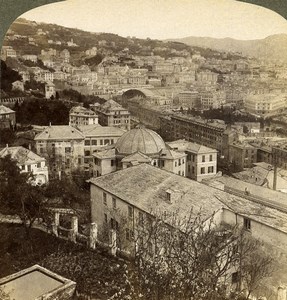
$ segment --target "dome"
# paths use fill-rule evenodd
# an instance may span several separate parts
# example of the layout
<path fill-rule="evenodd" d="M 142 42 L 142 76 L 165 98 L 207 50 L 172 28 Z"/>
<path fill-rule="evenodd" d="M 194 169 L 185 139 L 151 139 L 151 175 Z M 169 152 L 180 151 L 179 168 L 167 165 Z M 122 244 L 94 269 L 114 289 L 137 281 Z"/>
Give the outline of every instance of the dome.
<path fill-rule="evenodd" d="M 136 128 L 127 132 L 120 137 L 116 143 L 115 147 L 118 153 L 124 155 L 128 155 L 139 151 L 147 155 L 158 154 L 161 150 L 166 148 L 165 144 L 162 138 L 155 132 L 151 130 L 144 128 Z"/>

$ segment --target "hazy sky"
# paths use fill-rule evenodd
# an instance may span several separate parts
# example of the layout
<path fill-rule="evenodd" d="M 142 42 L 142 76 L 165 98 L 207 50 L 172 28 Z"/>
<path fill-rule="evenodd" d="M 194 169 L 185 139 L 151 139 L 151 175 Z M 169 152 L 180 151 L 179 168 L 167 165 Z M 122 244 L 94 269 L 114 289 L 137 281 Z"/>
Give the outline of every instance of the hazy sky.
<path fill-rule="evenodd" d="M 47 5 L 34 9 L 20 16 L 39 22 L 54 23 L 68 27 L 72 27 L 94 32 L 109 32 L 118 34 L 122 36 L 135 36 L 140 38 L 144 38 L 148 37 L 158 39 L 174 38 L 190 36 L 202 36 L 223 38 L 228 37 L 239 39 L 259 39 L 277 33 L 287 33 L 287 21 L 275 12 L 259 6 L 244 3 L 233 0 L 100 0 L 65 0 L 67 1 Z"/>

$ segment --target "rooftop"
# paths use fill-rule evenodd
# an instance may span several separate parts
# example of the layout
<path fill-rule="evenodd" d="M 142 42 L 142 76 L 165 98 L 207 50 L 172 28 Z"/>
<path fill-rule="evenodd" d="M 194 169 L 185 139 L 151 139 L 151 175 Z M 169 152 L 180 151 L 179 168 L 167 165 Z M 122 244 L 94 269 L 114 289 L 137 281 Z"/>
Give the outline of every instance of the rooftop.
<path fill-rule="evenodd" d="M 102 126 L 98 124 L 94 124 L 96 125 L 88 125 L 78 126 L 79 130 L 82 132 L 85 137 L 92 137 L 105 136 L 109 137 L 111 136 L 115 136 L 119 137 L 123 135 L 126 131 L 122 129 L 115 127 L 106 126 Z"/>
<path fill-rule="evenodd" d="M 43 131 L 35 136 L 35 141 L 44 140 L 74 140 L 72 139 L 78 140 L 82 140 L 84 139 L 84 135 L 77 129 L 71 126 L 67 125 L 53 125 L 46 127 Z"/>
<path fill-rule="evenodd" d="M 119 138 L 115 146 L 115 147 L 119 154 L 129 155 L 139 151 L 147 155 L 156 154 L 162 150 L 166 148 L 166 146 L 162 138 L 155 132 L 149 129 L 143 127 L 139 127 L 131 130 L 127 132 Z"/>
<path fill-rule="evenodd" d="M 172 149 L 180 151 L 189 151 L 200 154 L 201 153 L 206 153 L 215 152 L 216 154 L 217 150 L 216 149 L 210 148 L 196 143 L 190 142 L 184 139 L 179 139 L 181 140 L 177 140 L 170 142 L 165 143 Z"/>
<path fill-rule="evenodd" d="M 7 107 L 3 105 L 0 105 L 0 114 L 7 114 L 14 113 L 16 112 Z"/>
<path fill-rule="evenodd" d="M 142 164 L 96 178 L 89 179 L 91 183 L 148 213 L 162 212 L 166 212 L 171 215 L 175 213 L 181 218 L 185 218 L 191 209 L 196 213 L 201 212 L 203 217 L 208 218 L 214 213 L 223 208 L 230 210 L 254 220 L 287 233 L 287 214 L 272 208 L 254 202 L 238 196 L 233 195 L 223 191 L 152 166 L 148 164 Z M 172 201 L 167 201 L 167 191 L 171 194 Z"/>
<path fill-rule="evenodd" d="M 31 151 L 21 146 L 16 146 L 18 147 L 7 147 L 0 150 L 0 157 L 2 158 L 6 156 L 7 155 L 11 155 L 11 158 L 17 161 L 17 163 L 21 165 L 28 164 L 34 164 L 38 162 L 45 161 L 45 158 L 43 158 Z"/>

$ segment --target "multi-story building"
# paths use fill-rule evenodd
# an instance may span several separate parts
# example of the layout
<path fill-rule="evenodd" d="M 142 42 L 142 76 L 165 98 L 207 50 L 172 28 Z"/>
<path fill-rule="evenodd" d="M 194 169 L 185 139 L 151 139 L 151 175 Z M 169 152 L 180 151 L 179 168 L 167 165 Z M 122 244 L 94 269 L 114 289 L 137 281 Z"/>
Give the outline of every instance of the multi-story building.
<path fill-rule="evenodd" d="M 138 127 L 127 132 L 121 136 L 113 147 L 108 147 L 101 151 L 94 153 L 94 176 L 99 176 L 107 174 L 111 172 L 133 166 L 133 165 L 143 163 L 148 163 L 152 165 L 182 176 L 186 176 L 186 153 L 178 151 L 175 151 L 166 146 L 166 145 L 160 136 L 154 131 L 144 128 Z"/>
<path fill-rule="evenodd" d="M 17 57 L 17 54 L 15 50 L 10 46 L 2 46 L 1 51 L 1 60 L 2 58 L 5 62 L 8 57 L 15 58 Z"/>
<path fill-rule="evenodd" d="M 70 59 L 70 54 L 69 50 L 65 49 L 64 50 L 60 52 L 60 56 L 63 60 L 63 62 L 68 63 L 69 63 Z"/>
<path fill-rule="evenodd" d="M 200 82 L 203 82 L 212 84 L 216 84 L 218 80 L 218 74 L 212 72 L 208 70 L 206 71 L 201 71 L 196 73 L 196 80 Z"/>
<path fill-rule="evenodd" d="M 185 173 L 187 177 L 197 181 L 201 181 L 208 178 L 213 177 L 217 172 L 217 150 L 184 140 L 179 140 L 175 141 L 166 143 L 170 148 L 177 151 L 186 153 L 187 156 L 186 161 L 186 169 Z"/>
<path fill-rule="evenodd" d="M 270 251 L 280 262 L 280 271 L 275 274 L 272 281 L 264 284 L 264 290 L 260 291 L 260 295 L 265 295 L 275 291 L 274 300 L 277 296 L 277 290 L 284 280 L 286 273 L 287 217 L 285 212 L 275 209 L 269 201 L 277 203 L 286 201 L 286 197 L 281 193 L 254 186 L 249 197 L 246 187 L 251 185 L 240 181 L 232 183 L 233 188 L 226 187 L 224 183 L 214 181 L 209 186 L 152 166 L 148 164 L 142 164 L 96 178 L 90 179 L 91 203 L 91 221 L 97 225 L 99 239 L 103 242 L 111 241 L 109 235 L 112 229 L 120 239 L 116 245 L 122 250 L 128 251 L 132 254 L 137 242 L 141 245 L 141 241 L 148 242 L 150 251 L 160 243 L 158 239 L 156 241 L 148 240 L 150 231 L 140 230 L 146 224 L 150 224 L 154 218 L 158 218 L 176 230 L 181 230 L 181 228 L 190 217 L 200 215 L 205 221 L 212 220 L 212 226 L 227 225 L 241 229 L 254 238 L 260 240 L 263 244 L 264 249 Z M 259 188 L 262 196 L 257 196 Z M 270 290 L 266 293 L 267 283 Z M 278 202 L 275 196 L 279 195 Z M 264 198 L 269 200 L 264 203 Z M 144 235 L 146 231 L 148 236 Z"/>
<path fill-rule="evenodd" d="M 278 94 L 280 95 L 273 94 L 267 93 L 269 94 L 251 94 L 247 95 L 245 101 L 244 106 L 247 111 L 251 113 L 254 113 L 260 115 L 268 115 L 273 114 L 277 112 L 279 112 L 286 107 L 286 101 L 287 97 L 286 94 Z"/>
<path fill-rule="evenodd" d="M 178 96 L 179 105 L 184 106 L 182 107 L 195 108 L 199 108 L 200 99 L 199 97 L 199 93 L 196 91 L 183 91 L 179 93 Z"/>
<path fill-rule="evenodd" d="M 78 127 L 84 136 L 84 163 L 85 171 L 92 172 L 93 164 L 92 164 L 94 159 L 93 156 L 94 153 L 100 150 L 105 146 L 116 144 L 117 140 L 126 132 L 124 130 L 119 128 L 106 126 L 102 126 L 95 124 L 97 125 L 86 125 Z"/>
<path fill-rule="evenodd" d="M 74 170 L 83 169 L 84 163 L 84 136 L 82 132 L 75 128 L 71 126 L 65 125 L 59 126 L 50 126 L 46 127 L 43 131 L 35 136 L 36 152 L 37 154 L 46 158 L 48 165 L 50 177 L 56 177 L 61 176 L 61 172 L 65 172 L 66 174 L 70 174 Z"/>
<path fill-rule="evenodd" d="M 94 109 L 98 115 L 99 119 L 99 124 L 103 126 L 117 127 L 126 130 L 130 130 L 130 114 L 128 110 L 124 108 L 116 102 L 113 100 L 108 100 L 103 104 L 96 107 Z"/>
<path fill-rule="evenodd" d="M 164 139 L 170 141 L 180 139 L 185 139 L 192 142 L 212 148 L 217 150 L 220 157 L 226 161 L 228 158 L 228 145 L 235 140 L 235 132 L 227 125 L 222 122 L 215 120 L 205 120 L 198 117 L 193 117 L 185 115 L 175 115 L 175 114 L 168 117 L 160 117 L 160 132 Z"/>
<path fill-rule="evenodd" d="M 55 97 L 56 95 L 55 85 L 50 81 L 48 81 L 45 85 L 45 97 L 46 99 L 50 99 L 51 97 Z"/>
<path fill-rule="evenodd" d="M 248 143 L 241 143 L 237 142 L 239 143 L 234 143 L 229 145 L 229 162 L 231 163 L 235 170 L 241 170 L 245 168 L 250 168 L 254 165 L 253 164 L 257 162 L 257 148 Z"/>
<path fill-rule="evenodd" d="M 10 128 L 15 126 L 16 122 L 16 112 L 11 109 L 3 105 L 0 105 L 0 129 L 3 128 Z"/>
<path fill-rule="evenodd" d="M 8 147 L 8 146 L 1 150 L 0 151 L 0 158 L 10 155 L 12 160 L 16 160 L 18 166 L 22 172 L 31 172 L 34 177 L 32 183 L 37 185 L 41 185 L 47 183 L 49 178 L 48 173 L 48 168 L 46 164 L 46 159 L 25 148 L 21 146 L 13 147 Z"/>
<path fill-rule="evenodd" d="M 27 55 L 24 55 L 23 54 L 22 59 L 31 61 L 35 63 L 36 63 L 38 59 L 37 56 L 38 55 L 29 54 L 25 54 Z"/>
<path fill-rule="evenodd" d="M 81 106 L 75 106 L 77 107 L 72 107 L 69 113 L 69 121 L 70 125 L 74 126 L 91 125 L 98 124 L 98 117 L 95 112 L 91 110 Z"/>

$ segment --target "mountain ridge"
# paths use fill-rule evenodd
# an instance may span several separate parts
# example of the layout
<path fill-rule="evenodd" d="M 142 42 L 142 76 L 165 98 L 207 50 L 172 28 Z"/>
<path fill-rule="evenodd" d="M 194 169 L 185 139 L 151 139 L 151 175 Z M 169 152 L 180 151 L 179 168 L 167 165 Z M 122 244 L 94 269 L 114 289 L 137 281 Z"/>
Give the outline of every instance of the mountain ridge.
<path fill-rule="evenodd" d="M 222 51 L 240 53 L 245 56 L 249 56 L 263 59 L 282 60 L 287 63 L 287 34 L 283 33 L 269 36 L 262 39 L 246 40 L 240 40 L 228 37 L 224 38 L 201 37 L 191 36 L 182 38 L 172 39 L 168 39 L 165 41 L 175 41 L 184 43 L 190 46 L 194 46 L 213 49 L 211 50 Z"/>

